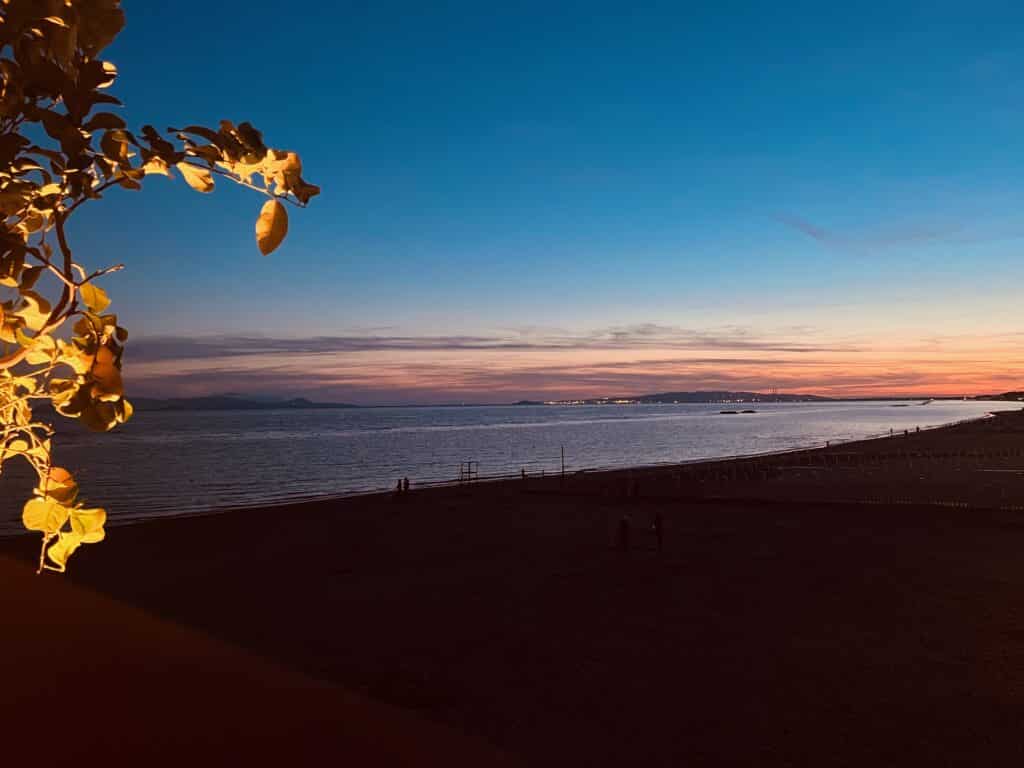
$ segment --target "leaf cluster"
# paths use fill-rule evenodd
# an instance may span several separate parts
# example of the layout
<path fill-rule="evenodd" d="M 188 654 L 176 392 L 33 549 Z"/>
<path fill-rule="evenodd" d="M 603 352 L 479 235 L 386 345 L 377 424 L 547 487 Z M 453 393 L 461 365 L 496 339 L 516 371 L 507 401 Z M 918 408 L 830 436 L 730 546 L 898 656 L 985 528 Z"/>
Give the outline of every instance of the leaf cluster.
<path fill-rule="evenodd" d="M 44 534 L 39 567 L 64 570 L 68 558 L 80 544 L 101 540 L 105 512 L 77 502 L 78 485 L 69 471 L 52 465 L 51 450 L 52 426 L 36 418 L 32 404 L 47 400 L 59 415 L 76 419 L 92 430 L 107 431 L 131 418 L 132 408 L 125 398 L 121 372 L 127 332 L 107 310 L 111 298 L 95 281 L 123 268 L 116 264 L 89 273 L 73 254 L 66 232 L 67 221 L 83 204 L 98 200 L 111 188 L 139 190 L 149 175 L 178 176 L 198 192 L 212 192 L 217 177 L 254 189 L 267 197 L 255 224 L 257 246 L 264 255 L 279 247 L 288 230 L 285 202 L 303 208 L 320 189 L 302 179 L 302 165 L 297 153 L 267 147 L 260 132 L 248 123 L 221 122 L 216 129 L 193 125 L 159 131 L 149 124 L 134 132 L 116 111 L 122 103 L 107 91 L 119 74 L 115 65 L 100 56 L 126 24 L 119 0 L 0 0 L 0 473 L 6 460 L 19 457 L 29 462 L 39 478 L 33 497 L 24 505 L 24 525 Z"/>

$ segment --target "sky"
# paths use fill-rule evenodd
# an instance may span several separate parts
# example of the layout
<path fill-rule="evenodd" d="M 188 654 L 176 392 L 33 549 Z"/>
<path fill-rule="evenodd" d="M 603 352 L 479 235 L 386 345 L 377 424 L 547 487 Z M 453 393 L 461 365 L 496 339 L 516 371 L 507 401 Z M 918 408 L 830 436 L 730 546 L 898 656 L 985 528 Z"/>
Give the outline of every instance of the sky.
<path fill-rule="evenodd" d="M 366 404 L 484 402 L 605 396 L 702 389 L 767 390 L 853 396 L 1000 392 L 1024 386 L 1024 324 L 1020 319 L 1024 237 L 1024 7 L 1011 2 L 553 3 L 296 3 L 220 0 L 184 15 L 175 4 L 123 0 L 128 26 L 105 54 L 121 71 L 114 90 L 131 125 L 215 124 L 223 118 L 254 123 L 271 146 L 299 151 L 307 179 L 324 189 L 306 210 L 291 210 L 289 236 L 269 258 L 257 251 L 253 230 L 260 195 L 223 183 L 209 196 L 156 176 L 141 193 L 118 190 L 77 212 L 71 228 L 77 258 L 92 268 L 123 261 L 128 269 L 105 280 L 116 311 L 133 336 L 124 359 L 129 395 L 273 394 Z"/>

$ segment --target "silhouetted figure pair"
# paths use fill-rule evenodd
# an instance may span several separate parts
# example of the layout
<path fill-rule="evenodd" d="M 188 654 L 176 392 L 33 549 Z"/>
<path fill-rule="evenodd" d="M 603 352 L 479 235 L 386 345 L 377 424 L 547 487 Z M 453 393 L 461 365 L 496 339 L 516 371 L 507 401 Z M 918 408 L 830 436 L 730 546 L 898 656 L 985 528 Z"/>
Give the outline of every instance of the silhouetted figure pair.
<path fill-rule="evenodd" d="M 396 497 L 404 494 L 409 492 L 410 487 L 410 483 L 408 477 L 398 479 L 396 484 L 395 493 Z"/>

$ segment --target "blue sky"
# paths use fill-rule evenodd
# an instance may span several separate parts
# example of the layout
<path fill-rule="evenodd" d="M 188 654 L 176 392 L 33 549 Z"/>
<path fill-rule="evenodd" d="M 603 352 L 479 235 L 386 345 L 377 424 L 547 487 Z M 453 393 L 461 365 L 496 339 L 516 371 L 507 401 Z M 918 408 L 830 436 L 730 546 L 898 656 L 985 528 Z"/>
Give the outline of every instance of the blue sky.
<path fill-rule="evenodd" d="M 127 28 L 106 54 L 122 71 L 115 89 L 132 124 L 172 125 L 250 120 L 272 145 L 300 151 L 308 179 L 324 189 L 308 210 L 293 212 L 287 243 L 268 259 L 257 254 L 251 229 L 261 201 L 251 192 L 222 185 L 209 197 L 156 177 L 141 194 L 118 190 L 75 222 L 76 253 L 90 265 L 123 260 L 130 268 L 106 283 L 124 322 L 140 337 L 136 382 L 148 394 L 257 387 L 264 357 L 252 354 L 249 369 L 189 359 L 192 387 L 173 381 L 146 337 L 202 338 L 210 348 L 242 335 L 302 341 L 313 337 L 426 338 L 425 349 L 382 347 L 372 359 L 345 348 L 315 354 L 316 376 L 272 379 L 277 390 L 375 402 L 587 394 L 606 386 L 750 384 L 763 381 L 763 367 L 747 381 L 726 363 L 695 374 L 682 362 L 661 379 L 585 377 L 581 367 L 612 363 L 586 339 L 656 325 L 669 346 L 684 338 L 810 339 L 852 352 L 840 360 L 813 359 L 833 374 L 800 378 L 806 355 L 779 375 L 785 387 L 817 389 L 864 374 L 853 387 L 954 387 L 977 372 L 969 353 L 992 363 L 992 335 L 1014 335 L 1024 229 L 1021 8 L 1012 3 L 817 3 L 485 4 L 216 2 L 187 13 L 163 4 L 126 0 Z M 468 335 L 504 341 L 581 338 L 574 376 L 555 371 L 540 385 L 546 365 L 519 352 L 453 358 L 436 340 Z M 1015 347 L 1007 349 L 980 387 L 1016 378 Z M 356 368 L 373 371 L 384 359 L 395 377 L 387 385 L 349 375 Z M 476 384 L 425 375 L 422 365 L 451 370 L 454 363 Z M 950 364 L 929 380 L 937 355 Z M 864 361 L 889 360 L 879 373 Z M 537 374 L 519 386 L 524 367 Z"/>

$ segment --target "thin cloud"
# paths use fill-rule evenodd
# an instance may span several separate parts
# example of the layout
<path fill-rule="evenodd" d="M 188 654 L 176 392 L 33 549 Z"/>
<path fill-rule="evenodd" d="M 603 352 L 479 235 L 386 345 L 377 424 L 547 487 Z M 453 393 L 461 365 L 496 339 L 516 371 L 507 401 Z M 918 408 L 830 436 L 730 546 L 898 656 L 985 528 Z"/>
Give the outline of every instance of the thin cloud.
<path fill-rule="evenodd" d="M 1024 238 L 1024 226 L 1015 221 L 997 221 L 977 222 L 969 227 L 963 224 L 931 225 L 903 224 L 860 233 L 853 235 L 844 235 L 817 225 L 805 218 L 789 213 L 777 213 L 772 217 L 778 222 L 816 241 L 825 247 L 857 254 L 868 253 L 874 250 L 915 244 L 940 243 L 955 245 L 966 245 Z"/>
<path fill-rule="evenodd" d="M 432 336 L 370 333 L 291 339 L 253 337 L 153 338 L 130 343 L 125 374 L 132 393 L 147 396 L 197 396 L 229 391 L 372 404 L 411 402 L 506 402 L 521 399 L 558 399 L 646 394 L 661 391 L 725 389 L 761 391 L 769 388 L 829 395 L 878 395 L 898 393 L 973 393 L 1011 390 L 1024 375 L 1016 350 L 1022 338 L 1011 333 L 991 337 L 986 360 L 974 338 L 931 336 L 881 346 L 828 338 L 814 328 L 792 327 L 771 333 L 739 325 L 697 330 L 646 322 L 574 332 L 557 329 L 509 329 L 491 334 Z"/>
<path fill-rule="evenodd" d="M 778 339 L 757 336 L 745 329 L 727 328 L 717 331 L 703 331 L 651 324 L 612 327 L 579 334 L 534 334 L 425 336 L 365 335 L 323 336 L 303 338 L 275 338 L 238 336 L 194 337 L 151 337 L 135 340 L 130 347 L 128 357 L 133 362 L 148 362 L 182 360 L 198 360 L 255 355 L 289 354 L 310 355 L 355 353 L 359 352 L 464 351 L 498 350 L 513 351 L 667 349 L 690 350 L 739 350 L 801 354 L 828 352 L 853 352 L 857 349 L 849 344 L 829 345 L 816 342 L 806 328 L 788 338 Z"/>

